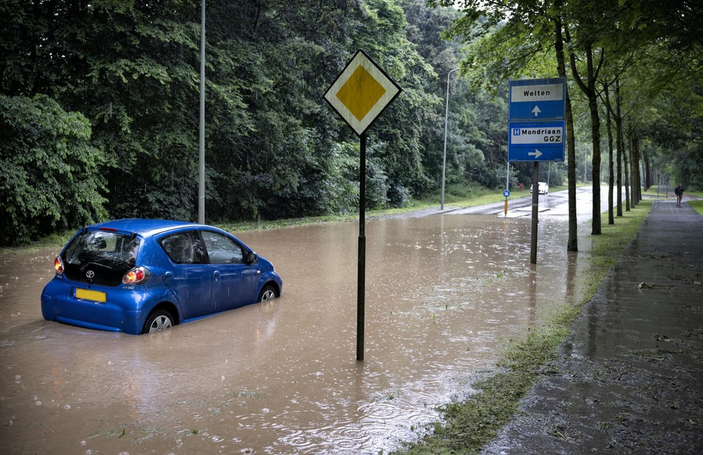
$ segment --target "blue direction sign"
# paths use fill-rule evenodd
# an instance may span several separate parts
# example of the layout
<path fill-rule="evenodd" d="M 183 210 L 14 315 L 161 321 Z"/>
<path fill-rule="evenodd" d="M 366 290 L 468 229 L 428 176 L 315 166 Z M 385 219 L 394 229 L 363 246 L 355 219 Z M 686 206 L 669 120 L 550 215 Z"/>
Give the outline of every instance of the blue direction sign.
<path fill-rule="evenodd" d="M 559 120 L 557 121 L 533 122 L 509 122 L 508 155 L 509 161 L 564 161 L 564 146 L 565 120 Z"/>
<path fill-rule="evenodd" d="M 551 78 L 547 79 L 517 80 L 509 81 L 509 121 L 534 121 L 564 119 L 565 115 L 565 109 L 566 87 L 564 78 Z"/>

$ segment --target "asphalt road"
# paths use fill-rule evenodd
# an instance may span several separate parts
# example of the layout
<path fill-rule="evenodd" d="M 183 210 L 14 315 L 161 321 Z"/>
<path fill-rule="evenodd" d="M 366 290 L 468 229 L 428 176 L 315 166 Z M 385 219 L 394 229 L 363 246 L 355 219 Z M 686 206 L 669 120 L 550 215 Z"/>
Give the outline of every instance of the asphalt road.
<path fill-rule="evenodd" d="M 568 191 L 565 190 L 538 196 L 538 206 L 539 218 L 544 216 L 557 217 L 567 217 L 569 212 Z M 527 191 L 514 192 L 509 199 L 508 211 L 505 216 L 509 218 L 530 217 L 532 213 L 532 195 Z M 582 222 L 592 217 L 592 205 L 593 191 L 592 186 L 578 187 L 576 191 L 577 201 L 578 222 Z M 461 215 L 466 214 L 479 214 L 504 216 L 504 201 L 475 207 L 469 207 L 452 210 L 446 213 Z M 601 186 L 601 212 L 608 210 L 608 186 Z"/>

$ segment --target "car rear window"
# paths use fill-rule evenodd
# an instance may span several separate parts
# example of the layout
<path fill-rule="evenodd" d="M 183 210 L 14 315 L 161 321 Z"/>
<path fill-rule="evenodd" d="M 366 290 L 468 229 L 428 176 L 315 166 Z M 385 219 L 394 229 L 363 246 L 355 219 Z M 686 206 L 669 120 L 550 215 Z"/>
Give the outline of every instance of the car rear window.
<path fill-rule="evenodd" d="M 102 231 L 87 231 L 76 236 L 65 250 L 64 257 L 65 274 L 68 279 L 87 283 L 114 286 L 121 284 L 123 275 L 134 267 L 140 243 L 139 238 L 134 235 L 127 235 L 114 232 Z"/>

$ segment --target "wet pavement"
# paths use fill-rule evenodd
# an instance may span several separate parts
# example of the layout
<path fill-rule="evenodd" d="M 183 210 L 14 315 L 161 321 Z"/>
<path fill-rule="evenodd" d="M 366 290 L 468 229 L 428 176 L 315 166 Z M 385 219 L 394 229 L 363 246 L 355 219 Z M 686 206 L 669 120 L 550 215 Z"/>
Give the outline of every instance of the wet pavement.
<path fill-rule="evenodd" d="M 702 454 L 702 216 L 685 204 L 679 209 L 673 201 L 655 202 L 636 239 L 630 244 L 593 299 L 586 305 L 574 327 L 574 334 L 562 347 L 559 360 L 541 378 L 522 401 L 514 421 L 502 429 L 497 438 L 484 449 L 483 455 L 524 454 L 632 454 Z"/>

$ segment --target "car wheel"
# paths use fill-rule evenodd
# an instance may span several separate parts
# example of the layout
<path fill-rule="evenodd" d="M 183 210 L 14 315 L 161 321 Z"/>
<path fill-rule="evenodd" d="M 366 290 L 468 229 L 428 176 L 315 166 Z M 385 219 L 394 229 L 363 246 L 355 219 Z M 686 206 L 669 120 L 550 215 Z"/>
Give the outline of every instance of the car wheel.
<path fill-rule="evenodd" d="M 143 333 L 152 333 L 161 331 L 170 328 L 174 325 L 173 322 L 173 317 L 170 312 L 163 310 L 158 310 L 150 314 L 144 326 Z"/>
<path fill-rule="evenodd" d="M 260 294 L 258 300 L 258 302 L 264 302 L 275 299 L 276 297 L 276 293 L 275 288 L 271 285 L 265 285 Z"/>

